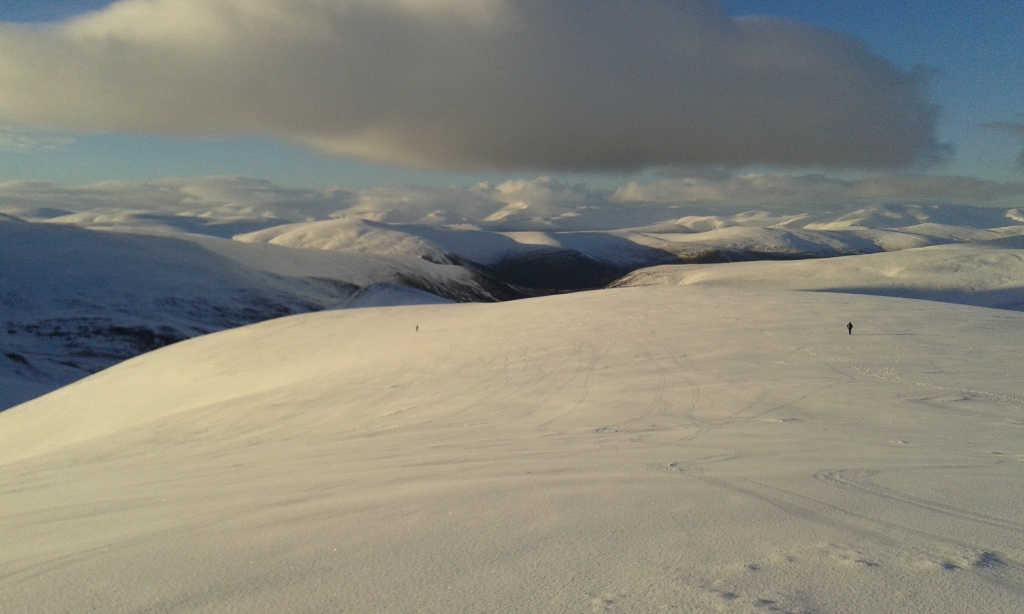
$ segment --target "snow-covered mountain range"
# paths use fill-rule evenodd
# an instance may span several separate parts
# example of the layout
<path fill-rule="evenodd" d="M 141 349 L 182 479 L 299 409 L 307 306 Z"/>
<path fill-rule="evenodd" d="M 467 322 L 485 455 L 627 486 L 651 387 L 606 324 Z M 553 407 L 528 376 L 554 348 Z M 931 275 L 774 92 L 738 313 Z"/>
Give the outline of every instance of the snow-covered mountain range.
<path fill-rule="evenodd" d="M 289 218 L 20 209 L 0 218 L 0 403 L 14 406 L 0 414 L 0 611 L 7 612 L 538 612 L 1016 612 L 1024 597 L 1024 520 L 1021 516 L 1024 409 L 1020 354 L 1024 336 L 1024 219 L 1016 209 L 899 206 L 808 214 L 687 215 L 620 229 L 557 226 L 554 217 L 524 226 L 513 205 L 507 215 L 456 224 L 348 216 L 300 222 Z M 616 287 L 554 296 L 535 295 L 607 284 Z"/>
<path fill-rule="evenodd" d="M 859 210 L 839 215 L 774 215 L 764 212 L 749 212 L 728 216 L 687 216 L 642 227 L 600 231 L 556 230 L 510 231 L 473 227 L 390 224 L 354 217 L 283 225 L 236 236 L 235 240 L 336 251 L 417 256 L 435 262 L 464 264 L 501 280 L 529 287 L 560 290 L 590 289 L 603 286 L 629 272 L 658 264 L 688 264 L 753 260 L 818 258 L 898 250 L 957 242 L 984 242 L 1023 235 L 1024 226 L 1013 218 L 1015 211 L 987 211 L 977 220 L 1000 225 L 990 228 L 956 226 L 927 220 L 949 218 L 952 212 L 937 207 L 931 210 L 907 206 L 876 210 Z"/>
<path fill-rule="evenodd" d="M 1024 218 L 1017 209 L 894 205 L 882 208 L 782 214 L 754 211 L 728 215 L 683 216 L 643 226 L 609 230 L 582 230 L 582 221 L 566 214 L 526 225 L 515 216 L 490 216 L 472 223 L 446 224 L 446 213 L 420 223 L 388 223 L 382 211 L 293 223 L 266 213 L 253 216 L 197 211 L 171 213 L 100 208 L 76 212 L 42 207 L 8 207 L 0 216 L 0 299 L 5 327 L 0 356 L 0 409 L 21 402 L 131 357 L 186 338 L 286 315 L 342 307 L 451 301 L 496 301 L 615 285 L 711 282 L 715 280 L 790 288 L 889 294 L 1016 309 L 1024 307 L 1020 260 L 1024 243 Z M 808 260 L 768 269 L 752 260 Z M 572 221 L 570 229 L 558 229 L 562 218 Z"/>

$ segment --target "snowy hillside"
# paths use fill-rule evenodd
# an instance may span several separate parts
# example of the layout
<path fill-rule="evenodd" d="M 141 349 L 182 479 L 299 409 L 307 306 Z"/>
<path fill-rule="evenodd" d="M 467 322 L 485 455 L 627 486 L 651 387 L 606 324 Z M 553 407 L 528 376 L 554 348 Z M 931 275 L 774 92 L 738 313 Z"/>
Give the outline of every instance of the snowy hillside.
<path fill-rule="evenodd" d="M 637 271 L 615 282 L 615 287 L 657 285 L 721 285 L 735 287 L 825 291 L 894 296 L 1024 311 L 1024 237 L 1013 237 L 987 243 L 942 245 L 895 252 L 837 258 L 780 262 L 747 262 L 720 264 L 654 267 Z"/>
<path fill-rule="evenodd" d="M 501 303 L 355 309 L 293 316 L 193 339 L 143 355 L 0 415 L 0 469 L 4 474 L 0 520 L 0 610 L 6 614 L 104 612 L 677 612 L 1017 613 L 1024 598 L 1024 427 L 1020 348 L 1024 346 L 1024 313 L 877 296 L 691 286 L 616 289 Z"/>
<path fill-rule="evenodd" d="M 360 289 L 344 301 L 334 306 L 333 309 L 343 309 L 437 304 L 447 304 L 455 302 L 420 290 L 385 282 L 371 285 Z"/>
<path fill-rule="evenodd" d="M 6 332 L 0 347 L 0 408 L 26 400 L 129 357 L 184 338 L 284 315 L 346 305 L 367 306 L 431 302 L 432 298 L 380 284 L 393 284 L 456 301 L 503 300 L 551 292 L 603 287 L 609 284 L 692 283 L 701 280 L 796 289 L 830 289 L 923 298 L 1015 309 L 1023 305 L 1020 256 L 1024 226 L 1018 210 L 908 206 L 786 214 L 751 211 L 728 215 L 686 215 L 638 228 L 583 231 L 585 212 L 573 220 L 576 230 L 528 230 L 505 227 L 515 216 L 461 225 L 392 223 L 350 215 L 329 219 L 280 224 L 297 214 L 289 209 L 260 211 L 226 208 L 152 212 L 98 207 L 76 212 L 55 208 L 5 207 L 32 217 L 34 224 L 6 214 L 0 221 L 0 286 Z M 803 259 L 814 262 L 706 267 L 705 263 Z M 863 259 L 816 260 L 864 253 Z M 253 228 L 229 241 L 223 236 Z M 685 268 L 657 268 L 684 263 Z M 605 218 L 617 212 L 605 207 Z"/>
<path fill-rule="evenodd" d="M 416 256 L 430 261 L 468 265 L 503 281 L 521 286 L 561 290 L 599 288 L 638 268 L 667 264 L 727 262 L 772 259 L 802 259 L 873 253 L 960 242 L 986 242 L 1024 235 L 1024 226 L 1005 211 L 910 206 L 836 213 L 780 215 L 755 210 L 729 216 L 687 216 L 644 227 L 615 230 L 521 230 L 511 231 L 485 224 L 470 227 L 423 224 L 393 224 L 355 217 L 283 225 L 234 236 L 237 241 L 270 243 L 283 246 L 348 252 Z M 956 226 L 932 220 L 958 221 L 974 226 Z"/>
<path fill-rule="evenodd" d="M 166 180 L 150 184 L 106 183 L 70 188 L 43 183 L 13 183 L 0 186 L 0 210 L 32 221 L 135 232 L 190 233 L 298 248 L 420 258 L 435 263 L 464 265 L 499 281 L 544 292 L 599 288 L 636 269 L 665 264 L 730 262 L 750 260 L 815 258 L 889 251 L 949 243 L 989 241 L 1024 233 L 1024 216 L 1012 199 L 981 199 L 990 206 L 897 197 L 898 189 L 890 203 L 856 197 L 784 204 L 768 199 L 760 209 L 756 197 L 731 204 L 691 198 L 702 191 L 700 181 L 630 187 L 611 193 L 589 191 L 545 178 L 463 189 L 386 186 L 355 192 L 334 189 L 318 192 L 280 188 L 267 182 L 235 177 L 217 177 L 200 180 Z M 820 176 L 787 179 L 823 188 Z M 763 185 L 755 175 L 740 179 L 734 187 Z M 894 186 L 869 183 L 864 186 L 880 196 Z M 927 178 L 905 178 L 919 189 L 930 184 Z M 704 185 L 708 198 L 725 186 Z M 663 194 L 659 190 L 674 187 L 684 193 Z"/>
<path fill-rule="evenodd" d="M 437 265 L 414 258 L 332 253 L 239 243 L 223 239 L 179 234 L 171 237 L 90 231 L 67 225 L 28 223 L 8 216 L 0 220 L 0 299 L 4 328 L 0 346 L 0 410 L 29 399 L 125 359 L 186 338 L 290 314 L 320 310 L 349 300 L 360 288 L 390 282 L 454 300 L 499 300 L 521 296 L 511 289 L 459 267 Z"/>
<path fill-rule="evenodd" d="M 519 286 L 550 290 L 574 290 L 601 287 L 626 273 L 639 267 L 678 261 L 672 253 L 643 245 L 609 232 L 498 232 L 473 228 L 456 228 L 386 223 L 354 218 L 291 224 L 235 236 L 236 241 L 258 243 L 264 242 L 296 248 L 317 249 L 345 252 L 412 256 L 434 262 L 466 265 L 503 281 Z"/>
<path fill-rule="evenodd" d="M 433 262 L 465 265 L 509 284 L 556 291 L 598 288 L 638 268 L 667 264 L 729 262 L 750 260 L 815 258 L 890 251 L 958 242 L 983 242 L 1024 234 L 1024 217 L 1019 208 L 919 202 L 863 203 L 854 198 L 846 204 L 771 205 L 772 211 L 758 209 L 754 201 L 748 211 L 723 204 L 663 201 L 651 193 L 646 201 L 628 189 L 615 196 L 580 193 L 574 188 L 544 179 L 463 190 L 434 190 L 400 186 L 382 187 L 357 195 L 335 190 L 320 193 L 284 190 L 266 183 L 238 178 L 210 178 L 193 185 L 178 180 L 133 186 L 110 183 L 69 190 L 41 184 L 0 186 L 0 211 L 41 222 L 137 232 L 191 233 L 299 248 L 420 258 Z"/>

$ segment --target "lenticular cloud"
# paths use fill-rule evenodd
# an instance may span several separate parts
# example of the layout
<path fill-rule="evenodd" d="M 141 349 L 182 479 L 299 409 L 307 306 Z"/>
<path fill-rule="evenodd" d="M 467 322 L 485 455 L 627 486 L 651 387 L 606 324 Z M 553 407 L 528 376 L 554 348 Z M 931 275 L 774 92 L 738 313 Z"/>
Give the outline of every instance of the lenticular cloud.
<path fill-rule="evenodd" d="M 947 148 L 935 140 L 936 109 L 924 98 L 921 75 L 900 70 L 841 33 L 783 20 L 729 17 L 717 1 L 699 0 L 351 0 L 122 0 L 98 12 L 50 26 L 0 25 L 0 122 L 46 126 L 78 132 L 152 132 L 176 136 L 264 135 L 300 143 L 328 153 L 421 168 L 456 169 L 608 169 L 680 164 L 740 165 L 758 163 L 798 166 L 893 168 L 943 158 Z"/>

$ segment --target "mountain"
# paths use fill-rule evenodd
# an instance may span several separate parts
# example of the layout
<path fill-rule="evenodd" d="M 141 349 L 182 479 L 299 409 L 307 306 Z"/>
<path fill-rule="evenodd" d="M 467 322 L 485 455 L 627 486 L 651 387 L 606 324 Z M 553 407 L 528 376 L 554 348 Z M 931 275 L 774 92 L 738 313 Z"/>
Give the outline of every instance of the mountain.
<path fill-rule="evenodd" d="M 360 289 L 383 283 L 396 284 L 433 295 L 436 300 L 495 301 L 524 296 L 515 289 L 458 266 L 436 264 L 412 257 L 337 253 L 241 243 L 213 237 L 181 234 L 162 236 L 95 231 L 69 225 L 31 223 L 9 216 L 0 219 L 0 299 L 4 328 L 0 343 L 0 408 L 9 407 L 131 357 L 194 336 L 292 314 L 321 310 L 360 297 Z M 424 302 L 404 296 L 398 302 Z"/>
<path fill-rule="evenodd" d="M 291 316 L 195 338 L 142 355 L 1 414 L 0 608 L 5 614 L 103 612 L 703 612 L 1017 612 L 1024 597 L 1023 389 L 1020 374 L 1024 313 L 891 297 L 720 286 L 672 286 L 609 289 L 507 302 L 334 310 Z M 766 274 L 798 263 L 766 262 Z"/>
<path fill-rule="evenodd" d="M 699 264 L 762 260 L 822 258 L 893 251 L 953 243 L 981 243 L 1024 235 L 1024 225 L 1019 224 L 982 228 L 927 221 L 931 219 L 974 221 L 980 224 L 1015 220 L 991 211 L 971 217 L 971 211 L 952 212 L 937 207 L 924 213 L 920 207 L 907 206 L 829 215 L 777 215 L 754 211 L 728 216 L 688 216 L 644 227 L 594 231 L 537 231 L 489 229 L 470 225 L 452 226 L 390 223 L 353 217 L 281 225 L 233 237 L 237 241 L 333 251 L 414 256 L 433 262 L 459 264 L 515 286 L 554 291 L 598 289 L 629 273 L 647 267 L 672 264 Z"/>
<path fill-rule="evenodd" d="M 328 250 L 350 253 L 370 253 L 418 257 L 433 262 L 462 265 L 509 284 L 544 291 L 574 290 L 598 288 L 639 267 L 677 261 L 673 255 L 606 232 L 552 233 L 528 232 L 499 232 L 470 228 L 437 227 L 406 224 L 392 224 L 356 218 L 337 219 L 284 225 L 233 237 L 239 242 L 268 243 L 296 248 Z"/>
<path fill-rule="evenodd" d="M 550 230 L 523 229 L 516 216 L 457 225 L 392 223 L 352 216 L 285 224 L 270 211 L 245 218 L 240 212 L 151 212 L 98 208 L 73 212 L 53 207 L 7 208 L 33 215 L 33 222 L 0 213 L 0 301 L 5 329 L 0 346 L 0 409 L 27 400 L 125 359 L 186 338 L 285 315 L 339 307 L 454 301 L 496 301 L 616 285 L 692 282 L 737 272 L 745 284 L 803 289 L 828 289 L 934 299 L 1013 309 L 1022 305 L 1018 256 L 1024 231 L 1019 210 L 910 206 L 789 214 L 752 211 L 729 215 L 688 215 L 637 228 L 584 231 L 582 219 L 594 212 L 533 223 Z M 744 268 L 705 268 L 709 264 L 767 260 L 814 260 L 771 269 L 755 262 Z M 601 210 L 609 220 L 626 213 L 607 207 Z M 906 269 L 921 273 L 903 277 L 889 273 Z M 559 231 L 556 220 L 578 228 Z"/>

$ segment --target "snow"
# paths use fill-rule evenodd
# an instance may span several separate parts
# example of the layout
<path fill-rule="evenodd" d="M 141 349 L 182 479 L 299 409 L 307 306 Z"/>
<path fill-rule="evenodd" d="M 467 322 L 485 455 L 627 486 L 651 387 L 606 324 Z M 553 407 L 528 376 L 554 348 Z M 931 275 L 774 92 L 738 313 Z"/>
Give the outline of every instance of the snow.
<path fill-rule="evenodd" d="M 496 264 L 511 255 L 528 251 L 535 241 L 519 242 L 505 234 L 475 229 L 454 229 L 402 224 L 390 224 L 355 218 L 343 218 L 335 220 L 321 221 L 282 226 L 233 237 L 238 241 L 257 243 L 262 242 L 297 248 L 330 250 L 357 253 L 376 253 L 413 256 L 437 262 L 447 262 L 455 258 L 468 260 L 486 265 Z"/>
<path fill-rule="evenodd" d="M 741 285 L 632 287 L 501 303 L 349 309 L 292 316 L 191 339 L 133 359 L 1 414 L 0 608 L 4 613 L 101 611 L 204 612 L 665 612 L 1017 612 L 1024 594 L 1024 446 L 1024 398 L 1019 357 L 1024 340 L 1024 313 L 891 297 L 748 288 Z"/>
<path fill-rule="evenodd" d="M 350 298 L 358 289 L 380 283 L 400 283 L 463 299 L 487 300 L 489 291 L 472 272 L 458 266 L 440 265 L 409 257 L 302 250 L 180 233 L 164 236 L 92 231 L 69 225 L 30 223 L 6 215 L 0 222 L 0 281 L 3 328 L 0 340 L 0 410 L 32 398 L 145 351 L 197 335 L 280 316 L 324 309 Z M 390 296 L 400 304 L 441 301 L 410 292 L 360 298 L 379 305 Z"/>
<path fill-rule="evenodd" d="M 675 284 L 688 286 L 701 284 L 730 286 L 857 293 L 895 296 L 1024 311 L 1024 239 L 1017 237 L 991 243 L 943 245 L 892 252 L 835 258 L 780 262 L 767 261 L 698 265 L 653 267 L 635 272 L 616 282 L 618 286 Z"/>
<path fill-rule="evenodd" d="M 406 255 L 419 257 L 437 262 L 447 262 L 447 254 L 436 245 L 414 236 L 388 228 L 384 225 L 356 218 L 345 218 L 334 220 L 283 225 L 256 232 L 236 235 L 235 240 L 251 243 L 265 242 L 277 245 L 300 248 L 369 253 Z"/>
<path fill-rule="evenodd" d="M 276 218 L 250 217 L 207 217 L 187 215 L 176 215 L 110 208 L 104 208 L 75 213 L 45 217 L 46 223 L 70 225 L 93 229 L 132 230 L 140 232 L 169 234 L 192 233 L 228 238 L 234 235 L 283 224 L 284 220 Z M 40 221 L 37 211 L 33 211 L 36 218 L 31 221 Z"/>
<path fill-rule="evenodd" d="M 423 226 L 347 218 L 262 228 L 258 219 L 54 211 L 45 224 L 0 214 L 0 284 L 4 326 L 0 347 L 0 404 L 38 397 L 0 413 L 0 607 L 3 614 L 107 612 L 817 612 L 844 613 L 1019 612 L 1024 596 L 1024 382 L 1024 228 L 1019 211 L 895 206 L 833 212 L 674 216 L 651 226 L 597 232 L 584 228 L 591 211 L 581 207 L 576 230 Z M 473 271 L 444 262 L 471 261 L 492 266 L 562 249 L 623 268 L 723 252 L 778 258 L 839 256 L 813 259 L 656 266 L 636 271 L 606 290 L 496 303 L 452 304 L 441 298 L 496 298 Z M 124 360 L 162 342 L 218 330 Z M 258 229 L 235 240 L 218 237 L 233 228 Z M 122 360 L 69 386 L 55 387 Z"/>
<path fill-rule="evenodd" d="M 734 226 L 690 234 L 668 233 L 651 234 L 647 236 L 671 243 L 700 244 L 716 248 L 759 253 L 763 254 L 825 257 L 847 254 L 878 251 L 878 247 L 871 242 L 860 240 L 860 236 L 850 233 L 828 233 L 786 229 L 782 228 L 760 228 L 741 226 Z"/>
<path fill-rule="evenodd" d="M 467 262 L 493 268 L 511 259 L 560 250 L 574 251 L 588 259 L 628 269 L 660 264 L 676 259 L 698 261 L 719 257 L 729 260 L 770 257 L 783 258 L 817 258 L 909 249 L 953 242 L 983 242 L 1024 234 L 1024 225 L 1013 224 L 1013 210 L 941 206 L 905 205 L 847 211 L 783 214 L 754 210 L 727 216 L 689 216 L 631 229 L 624 218 L 620 230 L 587 230 L 583 221 L 574 220 L 575 230 L 560 230 L 554 220 L 550 230 L 503 230 L 500 226 L 467 228 L 437 225 L 393 224 L 352 217 L 279 226 L 233 237 L 240 242 L 265 242 L 298 248 L 413 256 L 436 262 Z"/>
<path fill-rule="evenodd" d="M 455 302 L 427 292 L 391 283 L 384 282 L 370 285 L 361 289 L 344 301 L 332 307 L 336 309 L 364 308 L 373 307 L 388 307 L 410 305 L 450 304 Z"/>

